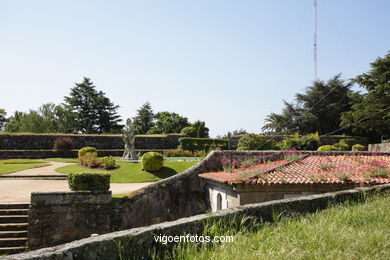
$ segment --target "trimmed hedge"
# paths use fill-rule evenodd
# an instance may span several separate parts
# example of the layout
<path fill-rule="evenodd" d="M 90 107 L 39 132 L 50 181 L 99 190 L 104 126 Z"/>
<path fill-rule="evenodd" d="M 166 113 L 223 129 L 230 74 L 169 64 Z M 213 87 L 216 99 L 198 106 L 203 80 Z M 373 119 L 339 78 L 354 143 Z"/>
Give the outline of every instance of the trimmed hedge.
<path fill-rule="evenodd" d="M 228 149 L 228 140 L 224 139 L 199 138 L 188 138 L 184 137 L 186 138 L 179 138 L 180 148 L 180 149 L 192 151 L 192 152 L 197 151 L 207 151 L 215 149 L 223 150 Z"/>
<path fill-rule="evenodd" d="M 164 160 L 163 155 L 157 152 L 148 152 L 143 155 L 141 159 L 141 164 L 143 169 L 148 172 L 155 172 L 161 170 L 162 166 L 163 168 Z"/>
<path fill-rule="evenodd" d="M 97 190 L 109 190 L 110 188 L 110 179 L 111 175 L 107 173 L 85 172 L 81 172 L 79 173 L 72 173 L 67 176 L 67 180 L 69 185 L 69 187 L 72 191 L 85 190 L 90 190 L 88 191 Z"/>

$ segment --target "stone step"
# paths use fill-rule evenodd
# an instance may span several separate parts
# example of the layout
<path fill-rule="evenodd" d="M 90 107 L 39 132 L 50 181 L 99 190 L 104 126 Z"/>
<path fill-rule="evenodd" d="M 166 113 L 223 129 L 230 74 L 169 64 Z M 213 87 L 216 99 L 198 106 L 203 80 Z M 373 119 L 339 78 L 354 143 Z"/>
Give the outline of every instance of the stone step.
<path fill-rule="evenodd" d="M 8 224 L 0 224 L 0 231 L 27 231 L 28 229 L 28 223 L 16 223 L 11 224 L 7 223 Z"/>
<path fill-rule="evenodd" d="M 0 238 L 0 248 L 9 247 L 15 247 L 26 246 L 27 242 L 27 238 Z"/>
<path fill-rule="evenodd" d="M 0 238 L 17 238 L 15 237 L 27 238 L 28 233 L 26 232 L 28 231 L 0 231 Z"/>
<path fill-rule="evenodd" d="M 0 209 L 0 216 L 9 215 L 28 215 L 28 211 L 30 210 L 27 209 Z"/>
<path fill-rule="evenodd" d="M 0 256 L 3 255 L 9 255 L 23 252 L 27 251 L 27 246 L 22 246 L 18 247 L 0 247 Z"/>
<path fill-rule="evenodd" d="M 30 204 L 28 203 L 0 203 L 0 209 L 29 209 Z"/>
<path fill-rule="evenodd" d="M 5 216 L 0 216 L 0 224 L 11 223 L 9 224 L 22 223 L 27 223 L 28 221 L 28 215 L 15 215 L 11 216 L 3 215 Z"/>

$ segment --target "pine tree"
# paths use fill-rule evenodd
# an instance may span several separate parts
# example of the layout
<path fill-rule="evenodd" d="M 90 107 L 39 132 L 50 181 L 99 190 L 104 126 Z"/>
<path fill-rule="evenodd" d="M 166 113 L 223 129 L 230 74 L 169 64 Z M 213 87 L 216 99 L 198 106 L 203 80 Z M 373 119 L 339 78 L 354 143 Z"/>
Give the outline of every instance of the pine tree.
<path fill-rule="evenodd" d="M 74 88 L 71 89 L 70 96 L 65 97 L 65 106 L 69 111 L 75 115 L 76 127 L 76 131 L 83 133 L 96 133 L 111 132 L 120 128 L 119 124 L 120 120 L 116 110 L 120 107 L 116 106 L 106 97 L 104 92 L 100 91 L 98 92 L 89 78 L 84 77 L 83 83 L 76 83 Z"/>
<path fill-rule="evenodd" d="M 134 129 L 136 134 L 146 134 L 150 129 L 150 128 L 154 126 L 154 115 L 153 111 L 149 102 L 147 102 L 141 106 L 137 111 L 137 115 L 133 118 L 133 123 Z"/>

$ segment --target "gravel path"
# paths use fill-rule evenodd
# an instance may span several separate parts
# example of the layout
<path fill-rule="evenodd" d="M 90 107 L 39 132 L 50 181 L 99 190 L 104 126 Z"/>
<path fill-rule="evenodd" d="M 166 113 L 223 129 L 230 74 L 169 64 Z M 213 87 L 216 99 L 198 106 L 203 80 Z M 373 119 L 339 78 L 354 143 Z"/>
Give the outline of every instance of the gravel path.
<path fill-rule="evenodd" d="M 69 191 L 68 184 L 66 180 L 34 180 L 12 179 L 0 179 L 0 203 L 21 202 L 30 202 L 30 192 L 39 192 L 62 191 Z M 110 189 L 113 194 L 127 194 L 138 189 L 142 188 L 152 183 L 149 182 L 147 183 L 110 183 Z"/>
<path fill-rule="evenodd" d="M 40 180 L 18 179 L 11 178 L 13 179 L 0 179 L 0 203 L 21 202 L 29 202 L 31 192 L 40 192 L 63 191 L 69 191 L 67 180 Z M 51 162 L 50 166 L 28 169 L 6 175 L 17 176 L 40 175 L 42 176 L 47 175 L 64 175 L 55 171 L 56 168 L 72 164 L 73 163 Z M 113 194 L 127 194 L 131 192 L 147 186 L 154 182 L 148 182 L 144 183 L 110 183 L 110 189 Z"/>
<path fill-rule="evenodd" d="M 59 176 L 64 175 L 66 174 L 59 173 L 54 170 L 56 169 L 65 166 L 73 164 L 74 163 L 54 162 L 50 161 L 49 163 L 52 165 L 48 166 L 47 166 L 29 169 L 24 170 L 13 173 L 6 174 L 9 176 L 19 176 L 38 175 L 42 176 L 47 175 L 59 175 Z"/>

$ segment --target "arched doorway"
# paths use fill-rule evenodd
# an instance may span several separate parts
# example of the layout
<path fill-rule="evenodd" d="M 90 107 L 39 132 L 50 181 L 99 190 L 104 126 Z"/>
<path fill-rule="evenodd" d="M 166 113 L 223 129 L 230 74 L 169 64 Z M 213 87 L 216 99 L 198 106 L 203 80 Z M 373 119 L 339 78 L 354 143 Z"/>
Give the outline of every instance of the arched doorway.
<path fill-rule="evenodd" d="M 217 196 L 217 210 L 221 210 L 222 208 L 222 197 L 220 193 L 218 193 Z"/>

